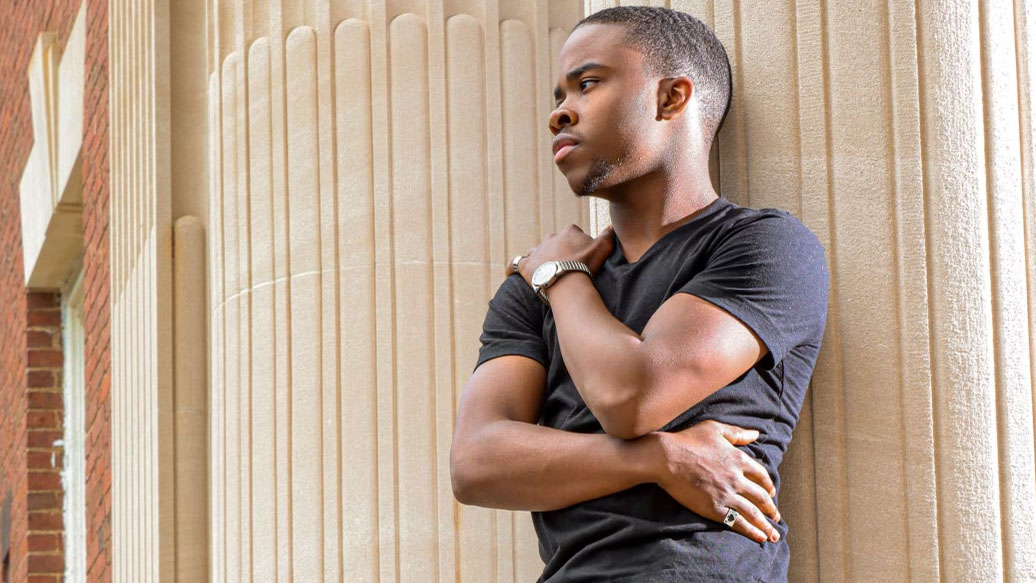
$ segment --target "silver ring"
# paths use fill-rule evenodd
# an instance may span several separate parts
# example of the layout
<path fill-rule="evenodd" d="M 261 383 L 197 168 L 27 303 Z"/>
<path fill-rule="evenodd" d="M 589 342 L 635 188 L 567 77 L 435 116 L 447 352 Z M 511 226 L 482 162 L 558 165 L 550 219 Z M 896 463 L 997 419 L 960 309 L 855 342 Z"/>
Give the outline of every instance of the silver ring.
<path fill-rule="evenodd" d="M 729 527 L 732 527 L 740 515 L 738 511 L 728 507 L 728 510 L 725 517 L 723 519 L 723 523 Z"/>
<path fill-rule="evenodd" d="M 514 273 L 516 274 L 520 274 L 519 267 L 519 262 L 528 255 L 516 255 L 512 261 L 511 265 Z"/>

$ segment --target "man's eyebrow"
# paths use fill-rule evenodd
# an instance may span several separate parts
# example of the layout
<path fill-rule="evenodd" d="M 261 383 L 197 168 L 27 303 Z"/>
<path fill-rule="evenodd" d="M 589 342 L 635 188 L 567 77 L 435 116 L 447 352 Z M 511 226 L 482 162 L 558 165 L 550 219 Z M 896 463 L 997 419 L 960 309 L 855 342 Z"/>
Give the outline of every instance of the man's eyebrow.
<path fill-rule="evenodd" d="M 587 71 L 593 69 L 599 69 L 610 70 L 610 67 L 596 62 L 588 62 L 570 71 L 566 74 L 566 78 L 569 82 L 578 77 Z M 554 96 L 555 100 L 560 100 L 563 94 L 559 86 L 556 86 L 554 90 Z"/>

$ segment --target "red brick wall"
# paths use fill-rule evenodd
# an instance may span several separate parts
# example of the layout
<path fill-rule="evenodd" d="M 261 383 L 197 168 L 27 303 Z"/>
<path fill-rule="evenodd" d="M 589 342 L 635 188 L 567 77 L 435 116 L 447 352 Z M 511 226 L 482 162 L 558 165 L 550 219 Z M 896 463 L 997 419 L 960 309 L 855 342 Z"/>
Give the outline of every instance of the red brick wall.
<path fill-rule="evenodd" d="M 27 357 L 26 381 L 27 387 L 27 463 L 28 477 L 27 502 L 28 520 L 27 543 L 27 562 L 28 580 L 32 583 L 60 583 L 64 569 L 62 504 L 63 492 L 60 473 L 63 467 L 63 421 L 62 368 L 63 364 L 61 294 L 50 292 L 29 292 L 27 296 L 27 328 L 26 335 Z"/>
<path fill-rule="evenodd" d="M 85 50 L 84 135 L 82 152 L 84 189 L 84 312 L 86 401 L 85 405 L 86 441 L 86 460 L 87 580 L 92 582 L 110 582 L 111 502 L 110 400 L 109 307 L 110 285 L 108 225 L 109 221 L 108 94 L 108 0 L 85 0 L 87 4 L 87 34 Z"/>
<path fill-rule="evenodd" d="M 30 409 L 30 399 L 41 408 L 50 397 L 31 397 L 37 383 L 50 383 L 44 376 L 28 369 L 28 355 L 35 335 L 29 336 L 28 322 L 33 300 L 27 299 L 22 258 L 20 210 L 18 185 L 33 142 L 30 100 L 26 75 L 29 59 L 40 31 L 57 32 L 59 54 L 63 52 L 75 15 L 83 1 L 87 2 L 87 24 L 83 143 L 84 217 L 84 309 L 86 377 L 86 426 L 88 579 L 92 581 L 110 581 L 110 492 L 108 311 L 108 199 L 107 4 L 106 0 L 0 0 L 0 149 L 0 511 L 6 510 L 10 524 L 0 524 L 0 533 L 10 544 L 10 581 L 20 583 L 52 580 L 29 578 L 30 554 L 43 556 L 45 547 L 56 544 L 53 538 L 29 536 L 30 515 L 35 525 L 61 501 L 44 493 L 30 496 L 30 490 L 48 482 L 29 466 L 43 460 L 49 467 L 49 455 L 37 449 L 42 437 L 29 424 L 51 420 L 42 409 Z M 52 386 L 60 386 L 60 378 L 54 378 Z"/>

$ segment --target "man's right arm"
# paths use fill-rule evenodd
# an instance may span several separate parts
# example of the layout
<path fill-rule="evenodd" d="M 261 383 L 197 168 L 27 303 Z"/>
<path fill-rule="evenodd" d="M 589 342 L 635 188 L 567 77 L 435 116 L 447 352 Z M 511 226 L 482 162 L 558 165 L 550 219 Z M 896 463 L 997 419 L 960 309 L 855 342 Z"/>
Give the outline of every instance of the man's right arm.
<path fill-rule="evenodd" d="M 686 507 L 711 520 L 721 520 L 727 505 L 742 513 L 732 529 L 760 543 L 776 531 L 763 515 L 780 518 L 768 494 L 774 488 L 764 468 L 733 445 L 750 443 L 758 433 L 708 421 L 676 434 L 653 433 L 635 440 L 623 440 L 604 434 L 574 433 L 537 425 L 546 379 L 545 369 L 538 361 L 520 356 L 503 356 L 483 362 L 475 371 L 462 394 L 451 452 L 451 475 L 455 496 L 461 503 L 503 509 L 542 511 L 559 509 L 646 483 L 658 483 Z"/>
<path fill-rule="evenodd" d="M 652 450 L 647 441 L 637 442 L 624 441 L 602 434 L 574 433 L 536 425 L 545 384 L 545 370 L 539 362 L 520 356 L 502 356 L 479 365 L 462 393 L 451 453 L 451 475 L 455 495 L 461 503 L 505 509 L 539 511 L 554 510 L 630 488 L 638 484 L 652 481 Z"/>

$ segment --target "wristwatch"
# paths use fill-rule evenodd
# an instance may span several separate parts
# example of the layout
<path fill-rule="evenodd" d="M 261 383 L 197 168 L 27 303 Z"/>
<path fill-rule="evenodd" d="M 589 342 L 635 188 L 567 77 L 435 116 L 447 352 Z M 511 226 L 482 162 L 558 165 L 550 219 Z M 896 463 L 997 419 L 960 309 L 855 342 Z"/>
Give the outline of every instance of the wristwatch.
<path fill-rule="evenodd" d="M 538 266 L 531 278 L 531 285 L 533 290 L 543 303 L 549 305 L 549 301 L 544 291 L 564 274 L 573 271 L 579 271 L 585 273 L 593 280 L 592 272 L 586 264 L 582 262 L 570 260 L 563 261 L 547 261 Z"/>

